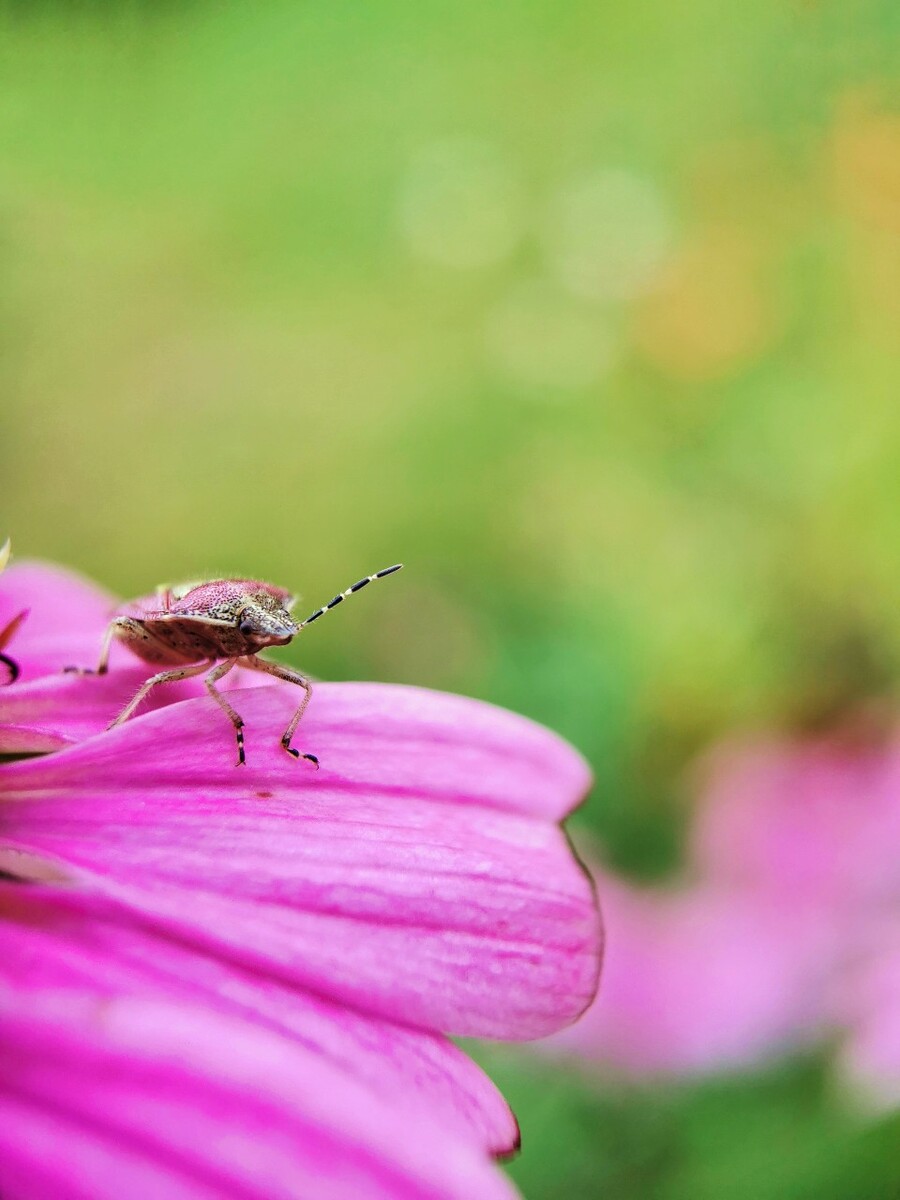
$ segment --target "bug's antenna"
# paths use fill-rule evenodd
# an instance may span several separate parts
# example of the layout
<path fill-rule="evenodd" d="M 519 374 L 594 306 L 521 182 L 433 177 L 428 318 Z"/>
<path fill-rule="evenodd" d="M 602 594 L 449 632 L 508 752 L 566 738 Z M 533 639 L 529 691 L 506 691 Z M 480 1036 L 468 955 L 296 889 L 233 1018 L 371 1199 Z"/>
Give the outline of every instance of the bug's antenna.
<path fill-rule="evenodd" d="M 374 574 L 361 579 L 343 592 L 337 595 L 325 605 L 314 612 L 298 626 L 298 630 L 310 624 L 343 601 L 343 599 L 360 590 L 372 582 L 394 573 L 402 568 L 402 563 L 384 569 Z"/>

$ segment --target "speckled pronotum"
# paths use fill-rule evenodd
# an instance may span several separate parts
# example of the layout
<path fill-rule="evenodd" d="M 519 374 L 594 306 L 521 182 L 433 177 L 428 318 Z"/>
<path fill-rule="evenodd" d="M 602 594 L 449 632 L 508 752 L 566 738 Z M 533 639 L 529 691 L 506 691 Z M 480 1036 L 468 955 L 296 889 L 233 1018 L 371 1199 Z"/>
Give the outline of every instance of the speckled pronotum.
<path fill-rule="evenodd" d="M 264 672 L 303 688 L 304 696 L 281 738 L 281 745 L 292 757 L 305 759 L 318 767 L 317 756 L 293 749 L 291 741 L 313 692 L 309 679 L 288 666 L 258 657 L 258 653 L 268 647 L 287 645 L 299 631 L 370 583 L 400 570 L 400 563 L 359 580 L 298 624 L 289 613 L 295 599 L 289 591 L 259 580 L 227 579 L 158 588 L 155 594 L 124 606 L 113 618 L 104 637 L 97 674 L 107 673 L 110 645 L 115 637 L 146 663 L 170 667 L 148 679 L 109 727 L 113 728 L 129 718 L 155 686 L 208 672 L 204 681 L 209 692 L 234 726 L 238 749 L 238 766 L 245 763 L 243 719 L 215 686 L 235 665 Z"/>

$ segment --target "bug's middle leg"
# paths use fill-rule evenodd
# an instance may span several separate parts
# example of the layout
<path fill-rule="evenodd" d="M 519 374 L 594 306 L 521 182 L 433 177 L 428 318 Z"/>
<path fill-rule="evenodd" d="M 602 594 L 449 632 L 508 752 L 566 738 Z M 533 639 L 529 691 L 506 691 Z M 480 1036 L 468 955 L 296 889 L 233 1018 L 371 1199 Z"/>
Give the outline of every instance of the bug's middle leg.
<path fill-rule="evenodd" d="M 162 672 L 145 681 L 131 700 L 107 728 L 111 729 L 122 723 L 130 717 L 152 689 L 160 684 L 179 681 L 186 678 L 200 674 L 215 663 L 215 659 L 209 659 L 197 664 L 174 669 Z"/>
<path fill-rule="evenodd" d="M 301 752 L 291 746 L 292 738 L 311 698 L 312 690 L 311 682 L 299 672 L 282 664 L 258 658 L 254 655 L 249 655 L 240 659 L 241 666 L 267 673 L 283 681 L 294 684 L 304 689 L 305 694 L 281 739 L 282 746 L 292 757 L 305 759 L 311 762 L 318 768 L 319 760 L 315 755 Z"/>
<path fill-rule="evenodd" d="M 229 702 L 217 689 L 215 685 L 217 681 L 224 677 L 236 664 L 236 659 L 229 659 L 221 662 L 212 669 L 204 680 L 205 685 L 210 694 L 219 706 L 226 714 L 234 727 L 238 750 L 238 765 L 244 765 L 246 761 L 245 755 L 243 729 L 244 721 Z"/>

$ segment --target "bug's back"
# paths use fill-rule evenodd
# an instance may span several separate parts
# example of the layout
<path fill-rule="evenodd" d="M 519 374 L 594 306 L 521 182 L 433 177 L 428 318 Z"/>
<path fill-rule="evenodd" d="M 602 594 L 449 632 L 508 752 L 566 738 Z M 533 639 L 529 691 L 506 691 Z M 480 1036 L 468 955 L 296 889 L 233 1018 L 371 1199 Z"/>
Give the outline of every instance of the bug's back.
<path fill-rule="evenodd" d="M 292 597 L 286 590 L 254 580 L 218 580 L 213 582 L 170 589 L 161 589 L 157 595 L 134 601 L 119 611 L 115 634 L 139 657 L 148 663 L 166 665 L 193 663 L 203 659 L 229 659 L 254 654 L 267 646 L 287 644 L 298 630 L 287 609 Z"/>

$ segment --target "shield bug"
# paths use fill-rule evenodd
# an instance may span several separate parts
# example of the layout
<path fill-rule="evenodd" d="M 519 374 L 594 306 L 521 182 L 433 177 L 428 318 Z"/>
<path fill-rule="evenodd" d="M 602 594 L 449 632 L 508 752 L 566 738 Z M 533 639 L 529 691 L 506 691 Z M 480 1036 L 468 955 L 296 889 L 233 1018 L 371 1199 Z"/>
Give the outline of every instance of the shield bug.
<path fill-rule="evenodd" d="M 310 680 L 286 665 L 258 657 L 259 652 L 271 646 L 287 645 L 297 633 L 369 583 L 400 570 L 400 563 L 363 578 L 297 624 L 289 613 L 295 599 L 288 590 L 257 580 L 225 579 L 159 588 L 154 596 L 137 600 L 119 610 L 106 631 L 96 674 L 106 674 L 112 639 L 121 641 L 144 662 L 166 668 L 148 679 L 109 727 L 113 728 L 129 718 L 155 686 L 206 673 L 204 685 L 234 726 L 238 749 L 238 765 L 245 763 L 243 720 L 215 684 L 236 666 L 264 672 L 302 688 L 305 694 L 281 738 L 282 748 L 295 758 L 303 758 L 318 766 L 317 756 L 300 752 L 290 744 L 313 692 Z"/>

